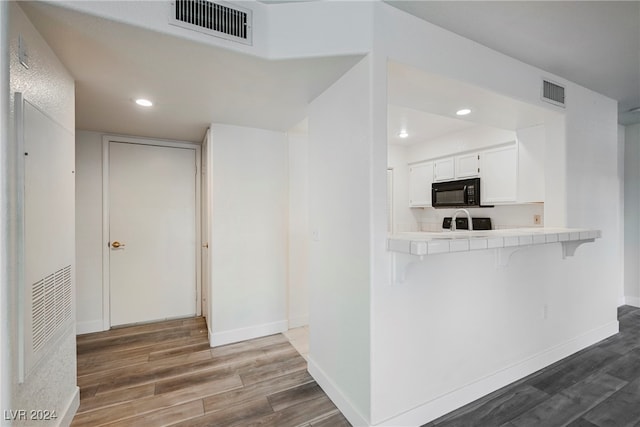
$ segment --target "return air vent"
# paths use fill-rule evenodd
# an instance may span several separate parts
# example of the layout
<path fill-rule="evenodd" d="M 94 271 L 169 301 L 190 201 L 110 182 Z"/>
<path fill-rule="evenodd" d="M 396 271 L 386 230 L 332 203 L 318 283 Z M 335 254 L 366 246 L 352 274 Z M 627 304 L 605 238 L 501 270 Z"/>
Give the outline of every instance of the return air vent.
<path fill-rule="evenodd" d="M 542 93 L 542 99 L 547 102 L 551 103 L 558 106 L 565 107 L 565 88 L 555 83 L 551 82 L 547 80 L 543 80 Z"/>
<path fill-rule="evenodd" d="M 42 278 L 30 286 L 30 292 L 26 295 L 27 301 L 25 325 L 26 331 L 23 341 L 24 348 L 20 350 L 24 358 L 20 365 L 19 381 L 23 383 L 26 377 L 40 361 L 45 360 L 45 356 L 55 350 L 59 339 L 70 330 L 73 321 L 72 266 L 68 265 Z"/>
<path fill-rule="evenodd" d="M 224 3 L 205 0 L 176 0 L 171 2 L 170 24 L 197 31 L 229 40 L 252 45 L 252 33 L 251 29 L 252 11 L 244 9 Z"/>
<path fill-rule="evenodd" d="M 33 349 L 34 353 L 38 353 L 50 339 L 54 337 L 56 332 L 72 317 L 72 297 L 71 274 L 71 265 L 63 268 L 35 283 L 32 287 L 32 321 Z"/>

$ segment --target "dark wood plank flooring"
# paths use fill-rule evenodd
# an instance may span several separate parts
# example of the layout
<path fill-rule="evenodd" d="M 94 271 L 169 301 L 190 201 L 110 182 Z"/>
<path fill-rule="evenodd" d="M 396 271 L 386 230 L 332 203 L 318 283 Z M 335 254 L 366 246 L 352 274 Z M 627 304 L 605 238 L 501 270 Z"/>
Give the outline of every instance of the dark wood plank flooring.
<path fill-rule="evenodd" d="M 640 427 L 640 308 L 623 306 L 618 309 L 620 333 L 482 398 L 423 426 L 428 427 L 552 427 L 557 426 L 582 427 Z"/>
<path fill-rule="evenodd" d="M 118 329 L 78 337 L 78 383 L 81 389 L 80 408 L 71 426 L 217 426 L 260 426 L 347 427 L 351 426 L 306 371 L 306 362 L 281 334 L 210 349 L 204 319 L 194 318 Z M 640 427 L 640 309 L 628 306 L 619 307 L 620 333 L 423 426 L 428 427 L 547 427 L 558 426 L 581 427 Z"/>
<path fill-rule="evenodd" d="M 78 383 L 81 393 L 80 406 L 71 426 L 190 426 L 274 426 L 333 427 L 350 425 L 307 372 L 305 361 L 282 334 L 275 335 L 211 349 L 208 342 L 205 321 L 201 318 L 193 318 L 115 329 L 105 332 L 82 335 L 77 338 Z"/>

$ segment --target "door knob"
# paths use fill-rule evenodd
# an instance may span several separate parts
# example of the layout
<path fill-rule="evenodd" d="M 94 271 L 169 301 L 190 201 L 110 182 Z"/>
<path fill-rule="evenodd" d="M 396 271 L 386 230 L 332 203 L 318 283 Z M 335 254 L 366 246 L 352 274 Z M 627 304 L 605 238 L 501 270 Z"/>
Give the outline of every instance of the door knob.
<path fill-rule="evenodd" d="M 123 247 L 126 245 L 124 244 L 119 243 L 121 242 L 115 241 L 113 242 L 112 242 L 111 246 L 114 248 L 118 248 Z"/>

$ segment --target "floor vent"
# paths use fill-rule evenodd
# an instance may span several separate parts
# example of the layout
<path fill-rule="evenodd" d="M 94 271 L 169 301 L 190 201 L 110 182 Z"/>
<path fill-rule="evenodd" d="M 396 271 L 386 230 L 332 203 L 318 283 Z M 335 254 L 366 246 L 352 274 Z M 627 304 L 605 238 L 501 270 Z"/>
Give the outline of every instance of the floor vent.
<path fill-rule="evenodd" d="M 547 102 L 551 103 L 558 106 L 565 107 L 565 88 L 555 83 L 551 82 L 547 80 L 543 80 L 542 93 L 542 99 Z"/>
<path fill-rule="evenodd" d="M 170 22 L 171 24 L 229 40 L 251 45 L 252 43 L 252 33 L 251 29 L 252 11 L 233 6 L 220 2 L 214 2 L 206 0 L 176 0 L 171 2 L 171 7 Z"/>

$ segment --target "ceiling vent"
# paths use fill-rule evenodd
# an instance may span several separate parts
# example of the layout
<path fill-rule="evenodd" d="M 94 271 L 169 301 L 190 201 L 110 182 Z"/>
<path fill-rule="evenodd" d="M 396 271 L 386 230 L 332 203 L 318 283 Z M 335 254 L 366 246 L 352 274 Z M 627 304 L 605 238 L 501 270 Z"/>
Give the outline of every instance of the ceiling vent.
<path fill-rule="evenodd" d="M 241 8 L 221 2 L 215 2 L 204 0 L 176 0 L 171 2 L 170 20 L 171 24 L 229 40 L 251 45 L 252 41 L 251 23 L 252 17 L 252 11 Z"/>
<path fill-rule="evenodd" d="M 547 80 L 543 80 L 542 93 L 542 100 L 558 106 L 565 107 L 565 88 L 557 84 Z"/>

